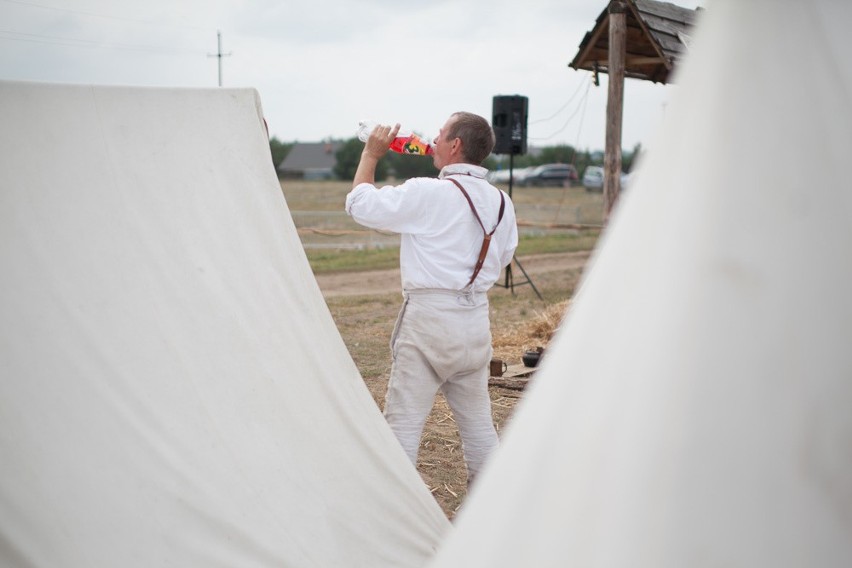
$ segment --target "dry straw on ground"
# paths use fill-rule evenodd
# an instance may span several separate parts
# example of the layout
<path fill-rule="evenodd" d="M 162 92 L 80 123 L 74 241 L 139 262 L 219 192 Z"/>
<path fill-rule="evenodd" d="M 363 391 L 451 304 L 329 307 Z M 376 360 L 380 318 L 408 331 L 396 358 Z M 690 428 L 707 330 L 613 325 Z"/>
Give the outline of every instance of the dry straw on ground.
<path fill-rule="evenodd" d="M 510 363 L 518 363 L 523 352 L 546 347 L 557 330 L 569 306 L 570 300 L 566 300 L 549 306 L 529 320 L 513 328 L 494 330 L 492 334 L 492 343 L 494 351 L 494 356 Z"/>

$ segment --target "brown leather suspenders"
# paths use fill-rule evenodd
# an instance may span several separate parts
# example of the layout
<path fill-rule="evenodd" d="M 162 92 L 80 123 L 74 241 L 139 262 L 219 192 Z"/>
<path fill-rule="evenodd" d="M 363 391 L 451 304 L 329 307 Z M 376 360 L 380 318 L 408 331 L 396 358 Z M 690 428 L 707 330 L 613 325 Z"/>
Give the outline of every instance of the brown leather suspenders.
<path fill-rule="evenodd" d="M 445 178 L 453 182 L 459 189 L 466 199 L 476 219 L 482 228 L 484 236 L 483 242 L 474 271 L 466 287 L 471 285 L 480 271 L 484 263 L 490 244 L 491 238 L 497 227 L 502 219 L 505 208 L 505 199 L 503 193 L 497 189 L 500 195 L 501 201 L 497 222 L 493 230 L 489 233 L 485 228 L 468 193 L 457 180 L 450 178 Z"/>

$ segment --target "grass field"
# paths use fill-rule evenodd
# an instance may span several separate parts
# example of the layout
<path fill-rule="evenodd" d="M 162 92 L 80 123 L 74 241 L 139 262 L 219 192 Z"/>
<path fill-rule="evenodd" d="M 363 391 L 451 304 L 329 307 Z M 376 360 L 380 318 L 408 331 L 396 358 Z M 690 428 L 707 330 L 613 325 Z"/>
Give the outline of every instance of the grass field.
<path fill-rule="evenodd" d="M 377 270 L 397 267 L 399 263 L 399 251 L 397 246 L 386 246 L 378 248 L 306 248 L 306 253 L 315 274 L 334 272 L 349 272 L 369 270 Z M 570 233 L 535 235 L 521 235 L 516 255 L 520 257 L 538 254 L 583 251 L 592 249 L 597 240 L 600 231 L 595 229 Z"/>
<path fill-rule="evenodd" d="M 602 198 L 601 194 L 596 192 L 588 192 L 581 186 L 567 188 L 557 187 L 523 187 L 515 186 L 512 190 L 512 199 L 520 216 L 528 216 L 530 220 L 544 222 L 600 223 Z M 281 185 L 291 211 L 309 211 L 342 212 L 344 199 L 351 188 L 351 181 L 315 181 L 283 180 Z M 501 189 L 508 191 L 508 185 L 498 184 Z"/>
<path fill-rule="evenodd" d="M 343 210 L 344 198 L 351 188 L 350 182 L 309 182 L 289 180 L 282 182 L 282 189 L 304 246 L 315 272 L 364 270 L 387 268 L 397 263 L 398 236 L 365 229 L 354 222 Z M 521 237 L 518 254 L 526 255 L 550 252 L 566 252 L 592 249 L 598 236 L 602 215 L 602 197 L 600 193 L 589 193 L 582 187 L 560 188 L 516 188 L 511 192 Z M 577 224 L 589 227 L 578 229 Z"/>

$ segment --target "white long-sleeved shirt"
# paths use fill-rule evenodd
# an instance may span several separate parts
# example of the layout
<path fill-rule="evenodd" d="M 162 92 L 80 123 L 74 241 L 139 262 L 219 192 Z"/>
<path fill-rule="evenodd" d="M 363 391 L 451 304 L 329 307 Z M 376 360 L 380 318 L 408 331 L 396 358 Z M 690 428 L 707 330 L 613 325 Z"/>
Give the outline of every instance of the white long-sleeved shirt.
<path fill-rule="evenodd" d="M 401 234 L 400 263 L 403 290 L 430 288 L 460 290 L 466 286 L 472 275 L 483 241 L 483 231 L 460 190 L 447 178 L 451 176 L 459 182 L 469 194 L 486 230 L 490 232 L 497 222 L 502 193 L 505 200 L 504 214 L 493 236 L 484 264 L 473 285 L 474 292 L 485 292 L 496 282 L 502 269 L 511 261 L 518 242 L 518 234 L 514 208 L 508 196 L 485 180 L 486 168 L 467 164 L 451 164 L 442 169 L 438 178 L 412 178 L 397 186 L 378 187 L 368 183 L 359 184 L 347 195 L 345 209 L 356 222 L 370 228 L 395 232 Z"/>

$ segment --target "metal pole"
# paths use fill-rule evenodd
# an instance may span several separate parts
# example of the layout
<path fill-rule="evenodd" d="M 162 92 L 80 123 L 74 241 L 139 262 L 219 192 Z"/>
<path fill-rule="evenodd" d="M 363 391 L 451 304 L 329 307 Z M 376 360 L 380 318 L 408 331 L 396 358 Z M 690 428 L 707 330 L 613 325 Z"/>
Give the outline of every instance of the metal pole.
<path fill-rule="evenodd" d="M 221 35 L 221 31 L 217 30 L 217 46 L 218 68 L 218 86 L 221 87 L 222 85 L 222 54 Z"/>
<path fill-rule="evenodd" d="M 532 280 L 516 256 L 513 255 L 512 261 L 505 267 L 505 284 L 495 283 L 495 285 L 511 290 L 512 294 L 515 295 L 514 287 L 517 285 L 530 284 L 530 285 L 540 300 L 544 301 L 543 297 L 532 281 Z M 509 170 L 510 174 L 508 190 L 508 194 L 511 200 L 512 195 L 513 177 L 513 166 L 514 148 L 510 154 Z M 526 280 L 516 283 L 514 280 L 512 269 L 512 262 L 516 263 Z"/>
<path fill-rule="evenodd" d="M 208 57 L 218 57 L 218 86 L 222 87 L 223 83 L 222 76 L 222 58 L 226 56 L 230 56 L 232 53 L 222 53 L 222 46 L 221 31 L 217 29 L 217 53 L 213 54 L 208 53 Z"/>

